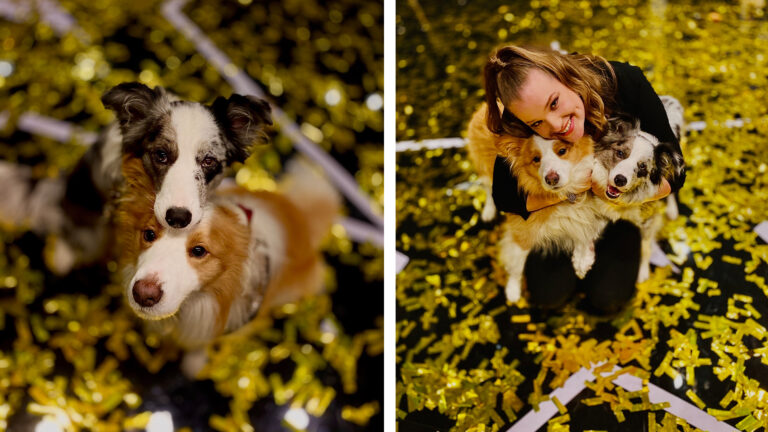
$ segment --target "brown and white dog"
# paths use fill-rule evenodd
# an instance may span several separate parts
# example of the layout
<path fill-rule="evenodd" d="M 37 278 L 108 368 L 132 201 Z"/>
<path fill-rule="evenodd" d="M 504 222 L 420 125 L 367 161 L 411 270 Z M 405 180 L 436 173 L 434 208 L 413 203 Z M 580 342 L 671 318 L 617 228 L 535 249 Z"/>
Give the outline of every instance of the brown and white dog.
<path fill-rule="evenodd" d="M 274 306 L 297 301 L 302 297 L 322 292 L 324 264 L 319 247 L 339 212 L 340 197 L 333 187 L 308 164 L 292 160 L 279 192 L 249 191 L 239 187 L 222 188 L 211 195 L 203 209 L 199 223 L 187 230 L 168 228 L 157 221 L 155 187 L 141 160 L 128 157 L 122 167 L 127 186 L 118 204 L 116 216 L 117 248 L 128 303 L 138 316 L 151 322 L 157 330 L 172 337 L 186 350 L 199 351 L 218 335 L 239 328 L 256 315 L 265 313 Z M 200 366 L 190 366 L 192 375 Z"/>
<path fill-rule="evenodd" d="M 599 235 L 595 228 L 601 224 L 601 218 L 587 202 L 586 194 L 578 192 L 588 186 L 593 163 L 593 141 L 587 136 L 574 143 L 558 140 L 547 140 L 536 135 L 524 139 L 506 135 L 494 136 L 494 145 L 498 153 L 508 159 L 519 186 L 529 196 L 540 196 L 546 200 L 555 196 L 566 197 L 572 202 L 548 207 L 532 213 L 525 219 L 518 215 L 508 214 L 503 226 L 503 232 L 499 247 L 499 259 L 507 271 L 508 279 L 505 289 L 508 301 L 515 302 L 520 298 L 524 265 L 528 254 L 534 247 L 546 253 L 560 250 L 572 252 L 572 261 L 576 274 L 583 278 L 594 262 L 594 242 Z"/>

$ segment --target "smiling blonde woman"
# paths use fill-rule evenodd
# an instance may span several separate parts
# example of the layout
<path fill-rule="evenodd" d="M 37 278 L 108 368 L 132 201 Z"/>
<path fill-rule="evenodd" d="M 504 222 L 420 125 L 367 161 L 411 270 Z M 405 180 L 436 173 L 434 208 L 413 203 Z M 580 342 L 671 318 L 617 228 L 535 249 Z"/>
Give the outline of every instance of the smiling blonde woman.
<path fill-rule="evenodd" d="M 555 51 L 506 45 L 491 55 L 484 69 L 486 100 L 488 108 L 487 127 L 494 133 L 526 137 L 535 134 L 548 138 L 574 142 L 587 134 L 597 141 L 602 137 L 609 117 L 621 115 L 639 122 L 641 130 L 655 136 L 661 142 L 668 143 L 681 155 L 680 145 L 670 126 L 664 106 L 640 68 L 626 63 L 608 61 L 598 56 L 578 54 L 562 54 Z M 622 221 L 608 226 L 596 246 L 596 260 L 592 269 L 583 280 L 577 281 L 568 256 L 531 254 L 526 263 L 525 274 L 531 304 L 544 308 L 555 308 L 565 303 L 574 291 L 580 288 L 586 291 L 588 302 L 599 312 L 613 312 L 621 308 L 633 295 L 639 259 L 640 237 L 637 227 Z M 531 212 L 562 202 L 530 199 L 520 189 L 507 161 L 497 156 L 493 176 L 493 196 L 497 209 L 527 218 Z M 661 198 L 679 189 L 684 181 L 684 175 L 664 180 L 655 198 Z"/>

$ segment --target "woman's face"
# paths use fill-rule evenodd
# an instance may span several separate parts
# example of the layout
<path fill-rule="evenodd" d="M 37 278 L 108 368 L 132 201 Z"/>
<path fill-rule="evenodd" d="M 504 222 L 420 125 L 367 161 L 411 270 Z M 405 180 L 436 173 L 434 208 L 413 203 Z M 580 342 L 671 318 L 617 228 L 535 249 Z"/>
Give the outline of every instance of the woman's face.
<path fill-rule="evenodd" d="M 530 71 L 519 93 L 519 99 L 505 102 L 505 107 L 517 118 L 528 125 L 537 134 L 548 139 L 560 139 L 570 142 L 574 142 L 581 138 L 584 134 L 585 111 L 583 101 L 575 92 L 564 85 L 558 80 L 542 70 L 534 68 Z"/>

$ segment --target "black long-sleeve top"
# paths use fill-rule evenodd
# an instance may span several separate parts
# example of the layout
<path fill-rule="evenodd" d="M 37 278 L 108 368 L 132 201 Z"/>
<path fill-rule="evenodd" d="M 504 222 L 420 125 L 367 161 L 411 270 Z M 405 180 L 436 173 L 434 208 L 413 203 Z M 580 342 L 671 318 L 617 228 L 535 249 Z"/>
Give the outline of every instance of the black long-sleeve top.
<path fill-rule="evenodd" d="M 654 136 L 661 142 L 669 143 L 682 155 L 680 145 L 671 128 L 664 106 L 639 67 L 627 63 L 610 61 L 616 76 L 615 107 L 606 107 L 607 114 L 623 113 L 631 118 L 639 120 L 641 130 Z M 517 179 L 511 172 L 510 165 L 503 157 L 497 156 L 494 167 L 492 195 L 497 209 L 503 211 L 517 214 L 526 219 L 530 214 L 526 207 L 526 194 L 519 190 Z"/>

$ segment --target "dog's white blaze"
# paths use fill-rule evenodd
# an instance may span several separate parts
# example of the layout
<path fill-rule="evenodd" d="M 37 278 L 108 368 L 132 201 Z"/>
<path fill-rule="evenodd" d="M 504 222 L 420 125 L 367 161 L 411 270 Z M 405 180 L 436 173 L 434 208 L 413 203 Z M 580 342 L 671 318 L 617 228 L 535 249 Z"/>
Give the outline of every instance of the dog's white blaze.
<path fill-rule="evenodd" d="M 158 221 L 167 226 L 166 215 L 169 208 L 176 207 L 187 209 L 192 215 L 191 221 L 187 228 L 193 227 L 202 219 L 201 190 L 204 190 L 201 170 L 196 161 L 195 155 L 188 151 L 182 150 L 180 145 L 180 154 L 176 161 L 171 165 L 164 178 L 155 202 L 155 215 Z"/>
<path fill-rule="evenodd" d="M 170 112 L 170 125 L 175 133 L 178 156 L 166 174 L 156 198 L 155 207 L 155 213 L 157 220 L 166 225 L 166 213 L 169 208 L 174 207 L 184 208 L 190 211 L 192 215 L 191 221 L 188 227 L 193 227 L 201 220 L 203 211 L 202 206 L 205 200 L 206 187 L 204 175 L 197 159 L 206 146 L 218 139 L 219 130 L 212 114 L 202 106 L 196 104 L 176 106 Z M 221 160 L 224 155 L 216 155 Z"/>
<path fill-rule="evenodd" d="M 188 263 L 188 255 L 186 246 L 187 236 L 180 232 L 167 232 L 139 256 L 134 276 L 127 287 L 127 295 L 130 304 L 139 315 L 148 319 L 159 319 L 175 314 L 185 299 L 200 288 L 200 283 L 196 270 Z M 148 308 L 139 306 L 133 298 L 132 290 L 135 283 L 141 279 L 156 277 L 163 292 L 161 299 L 158 303 Z"/>
<path fill-rule="evenodd" d="M 539 171 L 540 178 L 542 179 L 542 185 L 547 188 L 552 189 L 544 180 L 551 171 L 557 173 L 559 179 L 555 187 L 560 188 L 569 186 L 571 178 L 571 171 L 575 165 L 569 160 L 560 158 L 554 151 L 554 146 L 557 140 L 548 140 L 536 135 L 534 138 L 534 143 L 541 153 L 541 159 Z"/>

